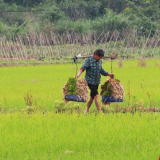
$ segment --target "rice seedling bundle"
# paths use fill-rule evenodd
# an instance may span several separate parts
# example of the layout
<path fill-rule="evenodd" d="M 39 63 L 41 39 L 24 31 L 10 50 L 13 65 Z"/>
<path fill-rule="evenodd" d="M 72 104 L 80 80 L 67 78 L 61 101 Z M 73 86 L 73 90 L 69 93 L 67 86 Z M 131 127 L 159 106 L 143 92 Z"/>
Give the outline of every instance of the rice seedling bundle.
<path fill-rule="evenodd" d="M 69 78 L 68 82 L 64 85 L 63 90 L 64 98 L 66 94 L 67 95 L 75 95 L 81 98 L 82 97 L 86 102 L 88 99 L 88 86 L 86 81 L 82 78 L 78 79 L 78 80 L 74 78 Z"/>
<path fill-rule="evenodd" d="M 109 97 L 111 96 L 115 98 L 116 99 L 123 99 L 124 97 L 124 89 L 122 85 L 119 80 L 111 78 L 108 79 L 104 82 L 105 83 L 101 85 L 101 93 L 99 93 L 103 96 L 107 96 Z"/>

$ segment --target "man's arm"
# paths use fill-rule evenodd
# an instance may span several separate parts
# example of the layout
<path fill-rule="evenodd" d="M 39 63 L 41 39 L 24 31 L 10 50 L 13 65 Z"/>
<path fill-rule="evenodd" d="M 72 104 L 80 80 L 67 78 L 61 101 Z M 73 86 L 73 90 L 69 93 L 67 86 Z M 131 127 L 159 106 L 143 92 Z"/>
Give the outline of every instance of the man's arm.
<path fill-rule="evenodd" d="M 113 73 L 109 73 L 102 68 L 101 67 L 101 72 L 100 73 L 104 76 L 108 76 L 112 78 L 114 77 L 114 74 Z"/>
<path fill-rule="evenodd" d="M 89 60 L 88 57 L 80 69 L 78 73 L 75 77 L 76 78 L 80 77 L 80 76 L 85 69 L 89 67 Z"/>
<path fill-rule="evenodd" d="M 80 69 L 78 73 L 75 77 L 76 78 L 80 77 L 81 73 L 82 75 L 83 69 Z"/>

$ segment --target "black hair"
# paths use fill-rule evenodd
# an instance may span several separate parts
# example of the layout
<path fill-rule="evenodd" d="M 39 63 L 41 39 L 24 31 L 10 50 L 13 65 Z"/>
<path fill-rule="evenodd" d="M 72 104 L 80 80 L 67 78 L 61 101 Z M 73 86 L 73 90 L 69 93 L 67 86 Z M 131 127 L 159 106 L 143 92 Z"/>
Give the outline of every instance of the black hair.
<path fill-rule="evenodd" d="M 101 49 L 97 49 L 94 53 L 95 54 L 97 54 L 95 55 L 102 57 L 100 56 L 104 56 L 104 51 Z"/>

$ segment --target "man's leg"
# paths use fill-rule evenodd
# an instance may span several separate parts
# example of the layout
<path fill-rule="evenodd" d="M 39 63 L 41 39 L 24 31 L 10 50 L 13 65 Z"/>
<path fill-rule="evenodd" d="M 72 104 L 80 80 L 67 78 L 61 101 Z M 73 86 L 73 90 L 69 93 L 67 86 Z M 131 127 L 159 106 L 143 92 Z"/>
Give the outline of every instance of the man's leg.
<path fill-rule="evenodd" d="M 96 106 L 98 110 L 98 111 L 102 112 L 99 101 L 99 97 L 98 99 L 99 95 L 97 94 L 94 98 Z"/>
<path fill-rule="evenodd" d="M 90 98 L 90 99 L 87 104 L 86 112 L 89 112 L 89 109 L 92 104 L 94 99 L 91 97 Z"/>

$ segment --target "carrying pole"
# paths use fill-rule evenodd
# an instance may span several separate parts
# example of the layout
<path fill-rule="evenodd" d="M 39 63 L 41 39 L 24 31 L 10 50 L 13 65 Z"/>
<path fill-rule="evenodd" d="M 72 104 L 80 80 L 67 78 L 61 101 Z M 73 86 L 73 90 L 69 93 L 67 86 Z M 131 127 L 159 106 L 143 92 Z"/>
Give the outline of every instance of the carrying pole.
<path fill-rule="evenodd" d="M 73 58 L 74 62 L 76 65 L 76 74 L 77 76 L 77 71 L 78 69 L 77 64 L 77 60 L 81 58 L 88 58 L 94 55 L 83 56 L 80 54 L 74 57 Z M 111 73 L 113 73 L 112 66 L 112 60 L 116 59 L 117 58 L 119 53 L 118 52 L 114 54 L 113 54 L 110 56 L 105 56 L 102 58 L 107 58 L 111 59 Z"/>

